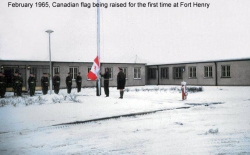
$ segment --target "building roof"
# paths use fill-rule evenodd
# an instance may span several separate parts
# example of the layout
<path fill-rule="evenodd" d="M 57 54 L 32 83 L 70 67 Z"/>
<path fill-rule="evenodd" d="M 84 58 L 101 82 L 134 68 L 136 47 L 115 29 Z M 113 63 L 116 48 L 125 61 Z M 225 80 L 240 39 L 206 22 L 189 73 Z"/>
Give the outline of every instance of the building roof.
<path fill-rule="evenodd" d="M 0 59 L 0 63 L 1 61 L 10 62 L 45 62 L 49 63 L 49 61 L 32 60 L 6 60 Z M 129 62 L 101 62 L 101 64 L 142 64 L 146 65 L 146 63 Z M 94 62 L 90 62 L 76 61 L 50 61 L 53 63 L 92 63 Z"/>
<path fill-rule="evenodd" d="M 154 63 L 132 62 L 101 62 L 101 64 L 143 64 L 147 66 L 156 66 L 169 65 L 186 64 L 203 63 L 208 63 L 221 62 L 238 61 L 250 61 L 250 57 L 245 57 L 247 58 L 242 58 L 226 59 L 211 60 L 199 61 L 193 61 L 179 62 L 175 62 L 167 63 L 169 62 L 163 63 Z M 10 62 L 48 62 L 49 64 L 49 61 L 32 60 L 6 60 L 0 59 L 0 63 L 1 61 Z M 75 61 L 74 61 L 50 61 L 53 63 L 94 63 L 92 62 Z"/>
<path fill-rule="evenodd" d="M 222 62 L 237 61 L 250 61 L 250 56 L 249 58 L 245 58 L 229 59 L 225 59 L 213 60 L 197 61 L 192 61 L 188 62 L 190 61 L 184 62 L 180 62 L 166 63 L 162 63 L 156 64 L 158 63 L 154 64 L 147 64 L 147 66 L 152 66 L 167 65 L 172 65 L 183 64 L 187 64 L 202 63 L 207 63 Z"/>

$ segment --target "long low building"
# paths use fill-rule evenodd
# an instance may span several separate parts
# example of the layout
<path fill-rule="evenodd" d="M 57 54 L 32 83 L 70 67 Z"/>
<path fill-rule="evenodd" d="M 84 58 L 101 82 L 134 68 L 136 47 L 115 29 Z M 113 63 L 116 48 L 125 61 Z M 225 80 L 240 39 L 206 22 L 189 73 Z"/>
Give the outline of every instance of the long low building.
<path fill-rule="evenodd" d="M 147 72 L 146 76 L 146 85 L 180 85 L 182 81 L 186 81 L 187 85 L 208 86 L 250 86 L 250 58 L 246 58 L 244 59 L 233 59 L 229 60 L 209 61 L 196 62 L 178 63 L 166 64 L 146 65 Z"/>
<path fill-rule="evenodd" d="M 146 63 L 101 63 L 101 72 L 104 73 L 106 67 L 110 72 L 110 86 L 113 87 L 117 86 L 117 79 L 118 67 L 121 67 L 126 75 L 126 86 L 162 85 L 180 85 L 182 81 L 186 81 L 187 85 L 208 86 L 250 86 L 250 58 L 246 58 L 242 59 L 237 59 L 213 61 L 208 61 L 194 62 L 162 64 L 146 65 Z M 23 90 L 27 90 L 28 86 L 27 81 L 31 72 L 34 73 L 37 79 L 37 90 L 41 90 L 41 84 L 40 80 L 44 72 L 45 73 L 49 73 L 50 64 L 49 61 L 30 61 L 8 60 L 0 60 L 1 71 L 4 72 L 7 79 L 7 91 L 12 91 L 12 79 L 15 72 L 16 71 L 20 72 L 24 80 Z M 91 69 L 93 62 L 64 62 L 52 61 L 52 77 L 56 72 L 60 72 L 61 82 L 60 88 L 66 88 L 66 82 L 65 82 L 68 72 L 71 73 L 74 81 L 78 72 L 81 72 L 82 80 L 82 87 L 96 87 L 96 81 L 92 81 L 86 77 Z M 72 87 L 76 87 L 75 82 Z"/>
<path fill-rule="evenodd" d="M 7 80 L 7 91 L 12 91 L 12 79 L 16 71 L 20 72 L 24 80 L 23 86 L 23 90 L 28 90 L 28 83 L 27 83 L 30 73 L 34 73 L 36 77 L 37 81 L 37 85 L 36 90 L 41 90 L 41 78 L 43 75 L 43 73 L 50 73 L 49 69 L 50 67 L 50 61 L 28 61 L 4 60 L 0 60 L 1 71 L 4 72 Z M 146 82 L 145 79 L 145 64 L 141 63 L 101 63 L 101 72 L 104 73 L 106 68 L 108 68 L 110 72 L 110 80 L 109 85 L 112 87 L 117 86 L 117 75 L 119 71 L 118 67 L 122 68 L 126 76 L 126 86 L 144 86 Z M 66 88 L 66 78 L 69 72 L 71 73 L 73 79 L 73 83 L 72 87 L 76 87 L 76 83 L 74 82 L 79 71 L 82 77 L 82 87 L 96 87 L 96 81 L 93 81 L 87 78 L 87 74 L 91 69 L 93 62 L 60 62 L 52 61 L 52 78 L 58 71 L 61 79 L 60 88 Z"/>

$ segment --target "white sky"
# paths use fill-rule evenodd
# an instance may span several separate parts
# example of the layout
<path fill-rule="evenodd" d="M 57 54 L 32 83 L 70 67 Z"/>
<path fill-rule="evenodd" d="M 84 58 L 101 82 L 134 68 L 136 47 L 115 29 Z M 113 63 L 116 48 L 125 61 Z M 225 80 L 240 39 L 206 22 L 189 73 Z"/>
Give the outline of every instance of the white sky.
<path fill-rule="evenodd" d="M 209 8 L 161 8 L 128 8 L 101 8 L 101 62 L 134 62 L 137 54 L 138 58 L 136 62 L 140 61 L 148 63 L 163 63 L 189 61 L 210 60 L 238 58 L 250 57 L 250 0 L 203 0 L 198 2 L 210 3 Z M 52 60 L 57 61 L 85 61 L 92 62 L 95 57 L 97 52 L 96 43 L 97 30 L 96 21 L 96 8 L 52 8 L 26 8 L 9 8 L 8 3 L 12 0 L 0 0 L 0 59 L 9 60 L 49 60 L 48 39 L 48 35 L 45 31 L 51 28 L 54 32 L 51 36 L 51 42 Z M 129 0 L 115 1 L 111 0 L 101 1 L 107 3 L 114 2 L 129 2 Z M 89 0 L 70 2 L 79 2 L 91 3 L 97 1 Z M 140 1 L 132 1 L 133 3 L 142 2 L 147 3 L 150 0 Z M 173 3 L 182 1 L 171 0 L 165 2 Z M 17 2 L 31 2 L 35 3 L 35 1 L 27 0 Z M 61 3 L 70 1 L 64 0 L 56 0 Z M 151 0 L 149 2 L 162 2 L 157 0 Z M 197 2 L 195 1 L 181 0 L 185 2 Z"/>

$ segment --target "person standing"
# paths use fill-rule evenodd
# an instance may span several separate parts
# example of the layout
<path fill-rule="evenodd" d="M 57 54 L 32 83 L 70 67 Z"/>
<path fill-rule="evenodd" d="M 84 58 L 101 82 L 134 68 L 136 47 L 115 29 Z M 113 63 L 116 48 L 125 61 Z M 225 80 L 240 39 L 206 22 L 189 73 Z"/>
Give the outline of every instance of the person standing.
<path fill-rule="evenodd" d="M 46 95 L 48 91 L 49 81 L 49 79 L 47 73 L 43 73 L 43 75 L 41 79 L 41 83 L 43 95 Z"/>
<path fill-rule="evenodd" d="M 82 78 L 80 74 L 82 73 L 79 72 L 76 78 L 77 91 L 78 93 L 82 91 L 81 90 Z"/>
<path fill-rule="evenodd" d="M 15 96 L 21 96 L 22 92 L 22 86 L 23 80 L 21 76 L 21 73 L 19 73 L 16 71 L 14 75 L 13 82 L 14 97 Z"/>
<path fill-rule="evenodd" d="M 125 85 L 126 81 L 126 77 L 124 73 L 123 72 L 122 68 L 118 67 L 119 68 L 119 72 L 117 76 L 117 89 L 121 90 L 120 91 L 120 97 L 118 98 L 123 99 Z"/>
<path fill-rule="evenodd" d="M 103 74 L 100 73 L 101 77 L 104 77 L 104 90 L 106 97 L 109 97 L 109 71 L 107 67 L 105 70 L 105 73 Z"/>
<path fill-rule="evenodd" d="M 30 73 L 30 76 L 28 80 L 28 84 L 30 92 L 30 96 L 33 96 L 35 94 L 36 80 L 35 75 L 32 73 Z"/>
<path fill-rule="evenodd" d="M 21 73 L 19 73 L 19 85 L 17 93 L 18 96 L 21 96 L 22 94 L 23 80 Z"/>
<path fill-rule="evenodd" d="M 71 93 L 72 85 L 72 78 L 70 72 L 69 72 L 67 77 L 66 78 L 67 93 L 70 94 Z"/>
<path fill-rule="evenodd" d="M 5 73 L 2 73 L 4 77 L 5 81 L 5 85 L 4 94 L 5 96 L 7 85 L 8 81 L 7 83 L 7 77 L 6 79 Z"/>
<path fill-rule="evenodd" d="M 4 73 L 0 72 L 0 98 L 4 98 L 4 96 L 6 92 L 6 85 L 7 87 L 6 79 Z"/>
<path fill-rule="evenodd" d="M 54 77 L 53 76 L 53 80 L 54 90 L 55 94 L 58 94 L 60 89 L 60 78 L 59 73 L 56 73 Z"/>
<path fill-rule="evenodd" d="M 14 74 L 13 81 L 13 86 L 14 96 L 18 96 L 18 95 L 19 84 L 20 86 L 19 82 L 20 83 L 19 78 L 17 70 Z"/>

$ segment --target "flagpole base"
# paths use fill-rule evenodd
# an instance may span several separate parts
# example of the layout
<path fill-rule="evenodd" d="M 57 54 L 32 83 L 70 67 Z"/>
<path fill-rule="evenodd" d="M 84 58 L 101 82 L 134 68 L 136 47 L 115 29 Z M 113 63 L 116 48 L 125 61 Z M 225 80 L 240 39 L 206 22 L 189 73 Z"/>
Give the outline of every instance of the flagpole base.
<path fill-rule="evenodd" d="M 101 96 L 100 82 L 100 80 L 97 80 L 96 83 L 96 96 Z"/>

